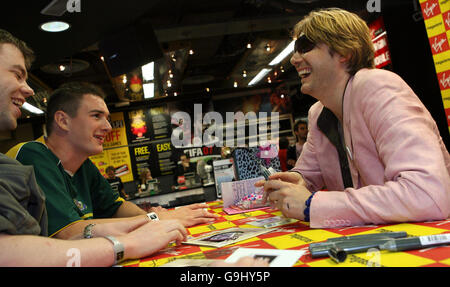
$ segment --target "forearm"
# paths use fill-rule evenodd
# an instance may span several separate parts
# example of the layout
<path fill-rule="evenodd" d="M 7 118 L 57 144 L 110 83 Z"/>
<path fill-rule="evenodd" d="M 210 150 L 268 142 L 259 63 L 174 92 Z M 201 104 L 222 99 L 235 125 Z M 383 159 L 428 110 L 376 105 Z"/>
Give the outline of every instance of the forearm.
<path fill-rule="evenodd" d="M 2 234 L 0 237 L 0 266 L 46 266 L 50 267 L 57 266 L 110 266 L 114 264 L 114 257 L 113 246 L 110 241 L 104 238 L 100 238 L 81 240 L 62 240 L 45 237 L 26 235 L 19 235 L 15 236 Z"/>
<path fill-rule="evenodd" d="M 148 218 L 141 215 L 139 216 L 123 218 L 114 218 L 100 219 L 84 220 L 73 223 L 62 230 L 53 236 L 56 238 L 70 240 L 82 239 L 84 234 L 85 227 L 89 224 L 93 224 L 97 225 L 93 228 L 92 233 L 93 237 L 99 237 L 109 235 L 117 236 L 123 234 L 140 226 L 148 222 Z"/>
<path fill-rule="evenodd" d="M 141 215 L 145 215 L 148 213 L 147 212 L 140 208 L 135 204 L 131 202 L 125 200 L 117 210 L 113 217 L 114 218 L 121 218 L 132 217 Z"/>

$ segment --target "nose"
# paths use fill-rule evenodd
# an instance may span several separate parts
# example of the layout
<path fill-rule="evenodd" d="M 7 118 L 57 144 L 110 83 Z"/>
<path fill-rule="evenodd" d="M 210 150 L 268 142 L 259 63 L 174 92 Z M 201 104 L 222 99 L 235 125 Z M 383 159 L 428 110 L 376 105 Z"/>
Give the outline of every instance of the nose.
<path fill-rule="evenodd" d="M 106 122 L 104 128 L 104 129 L 108 134 L 112 129 L 112 127 L 109 121 L 109 120 L 106 119 L 105 122 Z"/>
<path fill-rule="evenodd" d="M 291 57 L 290 62 L 293 66 L 299 65 L 298 64 L 301 59 L 301 57 L 298 52 L 294 52 Z"/>
<path fill-rule="evenodd" d="M 20 90 L 22 94 L 25 97 L 23 98 L 27 98 L 34 95 L 34 90 L 29 86 L 27 82 L 24 82 L 24 83 L 21 88 Z"/>

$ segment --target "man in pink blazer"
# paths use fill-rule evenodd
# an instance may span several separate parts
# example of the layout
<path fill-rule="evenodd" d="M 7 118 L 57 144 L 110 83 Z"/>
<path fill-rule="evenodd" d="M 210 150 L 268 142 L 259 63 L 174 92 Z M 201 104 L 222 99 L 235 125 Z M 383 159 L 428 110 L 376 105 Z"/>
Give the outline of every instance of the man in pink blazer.
<path fill-rule="evenodd" d="M 357 15 L 340 9 L 332 8 L 312 12 L 295 26 L 294 31 L 297 40 L 291 62 L 296 68 L 301 79 L 303 93 L 311 95 L 318 100 L 309 110 L 309 134 L 301 155 L 294 168 L 289 172 L 275 174 L 266 182 L 258 182 L 258 186 L 264 186 L 267 199 L 288 217 L 309 221 L 312 228 L 331 228 L 343 226 L 436 220 L 447 219 L 450 214 L 450 156 L 440 136 L 436 124 L 428 111 L 411 89 L 400 77 L 391 72 L 373 68 L 374 53 L 368 27 Z"/>

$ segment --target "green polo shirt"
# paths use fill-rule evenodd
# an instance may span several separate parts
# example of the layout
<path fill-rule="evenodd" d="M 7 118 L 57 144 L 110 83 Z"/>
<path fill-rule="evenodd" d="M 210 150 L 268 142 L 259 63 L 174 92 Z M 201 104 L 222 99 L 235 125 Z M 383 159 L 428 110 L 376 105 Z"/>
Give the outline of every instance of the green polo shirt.
<path fill-rule="evenodd" d="M 16 159 L 24 165 L 33 165 L 37 182 L 46 195 L 46 204 L 48 215 L 48 233 L 51 237 L 66 227 L 76 222 L 81 220 L 101 218 L 111 218 L 116 212 L 124 200 L 119 196 L 118 192 L 114 192 L 108 182 L 101 174 L 95 165 L 88 158 L 81 166 L 74 175 L 70 175 L 63 167 L 60 161 L 56 156 L 45 144 L 43 137 L 35 141 L 20 144 L 10 150 L 7 155 Z"/>

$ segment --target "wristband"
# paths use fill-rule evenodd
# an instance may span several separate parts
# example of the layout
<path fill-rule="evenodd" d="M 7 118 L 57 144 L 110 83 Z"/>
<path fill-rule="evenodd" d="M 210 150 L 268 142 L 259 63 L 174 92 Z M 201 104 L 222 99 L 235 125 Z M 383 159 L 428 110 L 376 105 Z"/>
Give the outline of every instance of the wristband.
<path fill-rule="evenodd" d="M 92 228 L 96 225 L 94 224 L 89 224 L 84 228 L 83 237 L 87 239 L 92 238 L 94 237 L 92 232 Z"/>
<path fill-rule="evenodd" d="M 312 193 L 309 197 L 305 202 L 305 208 L 303 214 L 304 212 L 304 220 L 305 222 L 309 222 L 310 220 L 310 207 L 311 201 L 315 193 Z"/>
<path fill-rule="evenodd" d="M 159 217 L 158 216 L 155 212 L 151 212 L 147 214 L 147 218 L 148 217 L 150 221 L 159 221 Z"/>
<path fill-rule="evenodd" d="M 124 259 L 124 248 L 123 244 L 114 237 L 112 236 L 106 236 L 104 237 L 113 243 L 114 254 L 114 258 L 115 260 L 114 264 L 116 264 L 120 262 Z"/>

